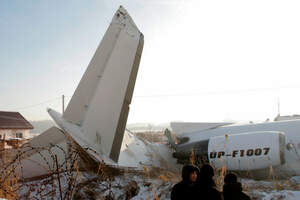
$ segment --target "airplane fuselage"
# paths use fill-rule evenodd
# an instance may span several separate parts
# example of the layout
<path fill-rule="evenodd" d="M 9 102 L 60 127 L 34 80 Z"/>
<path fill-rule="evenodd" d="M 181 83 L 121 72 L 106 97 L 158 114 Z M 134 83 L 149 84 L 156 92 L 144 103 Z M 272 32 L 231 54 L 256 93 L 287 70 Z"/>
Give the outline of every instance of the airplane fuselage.
<path fill-rule="evenodd" d="M 188 152 L 192 149 L 198 149 L 198 153 L 202 152 L 207 155 L 210 162 L 211 160 L 211 156 L 218 156 L 218 151 L 214 154 L 208 151 L 209 140 L 216 137 L 221 136 L 228 137 L 233 136 L 239 134 L 248 133 L 245 138 L 249 144 L 253 143 L 253 146 L 260 141 L 255 141 L 257 137 L 255 136 L 251 137 L 251 133 L 256 133 L 261 132 L 261 134 L 265 134 L 262 132 L 274 132 L 274 131 L 283 133 L 285 137 L 285 141 L 283 154 L 284 158 L 284 163 L 276 166 L 272 166 L 272 170 L 279 176 L 289 176 L 300 175 L 300 120 L 291 120 L 287 121 L 269 122 L 256 124 L 238 125 L 232 125 L 216 128 L 205 130 L 198 132 L 188 133 L 180 135 L 179 140 L 184 138 L 189 141 L 177 145 L 176 150 L 177 154 L 181 152 Z M 238 159 L 242 156 L 247 157 L 246 153 L 249 150 L 249 160 L 255 157 L 254 153 L 258 153 L 257 155 L 263 156 L 268 154 L 268 147 L 263 146 L 260 148 L 252 149 L 240 149 L 232 152 L 230 156 L 234 156 L 234 159 Z M 266 173 L 266 169 L 259 170 L 255 169 L 254 172 L 261 173 Z M 226 159 L 225 155 L 221 153 L 220 157 L 224 155 L 223 159 Z"/>

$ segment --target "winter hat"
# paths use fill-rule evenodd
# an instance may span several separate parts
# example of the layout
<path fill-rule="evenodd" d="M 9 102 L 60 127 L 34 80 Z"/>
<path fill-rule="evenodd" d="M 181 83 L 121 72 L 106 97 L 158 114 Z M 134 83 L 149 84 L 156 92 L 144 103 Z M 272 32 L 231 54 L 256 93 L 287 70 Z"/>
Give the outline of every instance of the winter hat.
<path fill-rule="evenodd" d="M 186 165 L 182 168 L 182 180 L 186 181 L 190 180 L 189 179 L 190 174 L 196 171 L 197 173 L 198 174 L 199 174 L 199 170 L 197 166 L 190 164 Z"/>
<path fill-rule="evenodd" d="M 200 177 L 203 178 L 201 177 L 205 178 L 203 177 L 212 178 L 214 175 L 214 170 L 212 166 L 208 164 L 205 164 L 201 167 L 200 172 Z"/>
<path fill-rule="evenodd" d="M 236 183 L 237 181 L 237 175 L 233 173 L 229 173 L 225 176 L 224 180 L 225 184 Z"/>

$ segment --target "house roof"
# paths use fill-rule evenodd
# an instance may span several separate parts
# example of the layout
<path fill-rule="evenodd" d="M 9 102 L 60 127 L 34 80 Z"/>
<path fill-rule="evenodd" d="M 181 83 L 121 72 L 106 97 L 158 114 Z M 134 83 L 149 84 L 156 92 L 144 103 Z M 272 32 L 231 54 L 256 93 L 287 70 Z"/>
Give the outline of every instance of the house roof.
<path fill-rule="evenodd" d="M 0 111 L 0 129 L 33 129 L 33 126 L 18 112 L 12 112 Z"/>

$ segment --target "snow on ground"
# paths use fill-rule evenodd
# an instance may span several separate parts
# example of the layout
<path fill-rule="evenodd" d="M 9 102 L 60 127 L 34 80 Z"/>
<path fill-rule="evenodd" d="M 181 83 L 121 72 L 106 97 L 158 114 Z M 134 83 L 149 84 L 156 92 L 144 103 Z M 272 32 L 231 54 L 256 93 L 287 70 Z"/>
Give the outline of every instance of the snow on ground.
<path fill-rule="evenodd" d="M 300 177 L 296 176 L 286 180 L 271 180 L 265 181 L 259 180 L 261 181 L 250 179 L 242 179 L 241 181 L 243 185 L 244 190 L 253 198 L 251 199 L 268 200 L 295 200 L 299 200 L 300 198 L 300 186 L 298 181 Z"/>
<path fill-rule="evenodd" d="M 69 199 L 67 195 L 72 195 L 75 200 L 79 199 L 86 200 L 90 199 L 101 200 L 124 200 L 128 199 L 139 200 L 170 200 L 170 196 L 171 190 L 174 184 L 180 181 L 180 174 L 169 174 L 164 171 L 153 176 L 146 172 L 136 171 L 137 172 L 131 171 L 111 177 L 107 177 L 84 172 L 79 172 L 79 174 L 62 174 L 60 178 L 62 192 L 60 194 L 58 179 L 56 175 L 54 177 L 38 181 L 29 182 L 25 184 L 20 184 L 19 199 L 61 199 L 60 195 L 62 194 L 64 200 L 65 199 Z M 294 180 L 293 176 L 290 180 L 264 181 L 258 181 L 251 179 L 242 179 L 241 181 L 244 187 L 244 191 L 250 195 L 253 200 L 300 200 L 300 187 L 299 182 Z M 299 180 L 299 176 L 295 178 Z M 77 180 L 72 183 L 75 179 Z M 70 188 L 70 183 L 72 184 Z"/>
<path fill-rule="evenodd" d="M 55 174 L 52 176 L 42 180 L 24 183 L 20 183 L 18 193 L 20 199 L 61 199 L 61 194 L 63 199 L 67 199 L 71 196 L 76 199 L 114 200 L 112 199 L 121 200 L 129 199 L 138 200 L 164 200 L 169 200 L 172 187 L 176 183 L 180 181 L 180 173 L 181 167 L 176 164 L 176 160 L 172 158 L 172 151 L 166 145 L 156 144 L 151 144 L 146 141 L 140 139 L 130 133 L 125 133 L 119 160 L 119 166 L 125 167 L 136 167 L 127 171 L 125 170 L 112 176 L 105 176 L 105 174 L 98 175 L 86 172 L 81 172 L 65 173 L 61 174 L 60 178 Z M 300 177 L 298 176 L 285 180 L 279 180 L 259 181 L 251 179 L 242 179 L 240 180 L 243 185 L 244 191 L 250 195 L 253 200 L 291 200 L 300 199 Z M 156 168 L 159 167 L 170 170 L 163 170 Z M 222 180 L 219 176 L 218 180 Z M 220 184 L 219 189 L 222 188 Z M 59 185 L 60 180 L 61 188 Z"/>
<path fill-rule="evenodd" d="M 272 192 L 268 194 L 268 193 L 263 192 L 259 193 L 263 196 L 262 199 L 265 200 L 273 200 L 278 199 L 278 200 L 282 199 L 289 200 L 299 200 L 300 198 L 300 191 L 292 191 L 288 190 L 285 190 L 281 191 L 272 191 Z"/>

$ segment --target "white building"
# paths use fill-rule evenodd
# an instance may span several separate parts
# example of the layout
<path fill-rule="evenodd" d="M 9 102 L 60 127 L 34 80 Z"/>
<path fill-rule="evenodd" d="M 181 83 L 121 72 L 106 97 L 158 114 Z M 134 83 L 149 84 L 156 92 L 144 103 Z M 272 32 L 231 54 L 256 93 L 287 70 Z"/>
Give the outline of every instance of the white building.
<path fill-rule="evenodd" d="M 2 148 L 10 148 L 16 146 L 23 143 L 26 139 L 30 138 L 30 130 L 34 128 L 33 127 L 19 112 L 12 112 L 0 111 L 0 139 Z"/>

